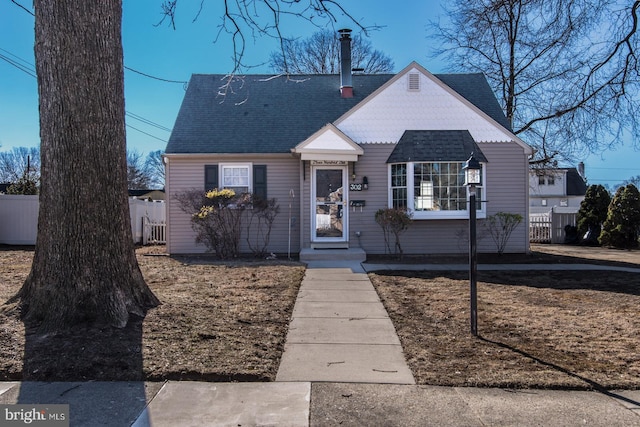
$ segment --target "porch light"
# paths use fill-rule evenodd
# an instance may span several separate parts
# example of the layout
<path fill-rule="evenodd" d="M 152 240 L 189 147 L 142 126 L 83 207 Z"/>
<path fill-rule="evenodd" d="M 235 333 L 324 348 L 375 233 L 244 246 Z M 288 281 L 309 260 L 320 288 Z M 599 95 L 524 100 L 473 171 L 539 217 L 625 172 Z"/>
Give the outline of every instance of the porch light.
<path fill-rule="evenodd" d="M 470 157 L 463 168 L 465 175 L 465 185 L 469 190 L 469 269 L 470 291 L 470 318 L 471 332 L 474 336 L 478 336 L 477 321 L 477 260 L 476 237 L 476 186 L 481 183 L 480 174 L 481 170 L 481 166 L 479 162 L 472 153 Z"/>
<path fill-rule="evenodd" d="M 467 160 L 463 169 L 465 172 L 465 186 L 478 185 L 481 183 L 481 166 L 479 162 L 472 153 L 471 157 Z"/>

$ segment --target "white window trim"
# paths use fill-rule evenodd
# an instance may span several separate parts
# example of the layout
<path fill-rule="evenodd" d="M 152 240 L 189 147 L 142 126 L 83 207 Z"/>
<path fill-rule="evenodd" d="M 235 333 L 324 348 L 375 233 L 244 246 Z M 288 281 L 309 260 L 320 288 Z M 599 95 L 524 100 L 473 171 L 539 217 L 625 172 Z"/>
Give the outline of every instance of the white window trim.
<path fill-rule="evenodd" d="M 228 188 L 224 186 L 224 168 L 237 168 L 244 167 L 248 169 L 248 192 L 253 194 L 253 163 L 248 163 L 244 162 L 242 163 L 219 163 L 218 172 L 218 179 L 220 189 Z"/>
<path fill-rule="evenodd" d="M 469 219 L 469 210 L 444 211 L 415 211 L 415 197 L 413 193 L 414 183 L 414 163 L 424 163 L 422 162 L 399 162 L 407 164 L 407 207 L 414 220 L 430 220 L 453 219 Z M 393 193 L 391 183 L 391 164 L 389 164 L 387 173 L 388 183 L 388 207 L 393 208 Z M 482 198 L 486 199 L 486 168 L 485 164 L 481 164 L 482 168 L 482 178 L 483 182 L 478 187 L 482 189 Z M 480 204 L 481 208 L 476 210 L 477 219 L 482 219 L 486 218 L 486 201 L 482 200 Z M 469 199 L 469 193 L 467 190 L 467 203 Z M 446 161 L 438 162 L 439 163 L 452 163 Z"/>

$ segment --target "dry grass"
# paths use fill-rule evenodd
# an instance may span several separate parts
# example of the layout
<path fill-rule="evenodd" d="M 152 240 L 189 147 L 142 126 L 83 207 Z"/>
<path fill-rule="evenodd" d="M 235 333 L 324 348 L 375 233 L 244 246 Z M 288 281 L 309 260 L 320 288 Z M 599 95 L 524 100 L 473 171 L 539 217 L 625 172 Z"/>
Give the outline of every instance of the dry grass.
<path fill-rule="evenodd" d="M 420 384 L 479 386 L 565 388 L 640 388 L 640 329 L 636 318 L 640 301 L 640 275 L 636 273 L 559 271 L 555 272 L 479 272 L 479 339 L 469 333 L 468 282 L 465 272 L 407 272 L 395 271 L 370 275 L 397 329 L 414 376 Z M 145 319 L 135 319 L 124 329 L 77 328 L 70 334 L 42 335 L 25 330 L 14 307 L 5 305 L 0 314 L 0 379 L 57 380 L 91 380 L 192 379 L 215 381 L 270 381 L 275 378 L 293 306 L 304 271 L 300 264 L 287 262 L 252 262 L 216 263 L 204 258 L 175 258 L 151 253 L 164 248 L 139 248 L 138 259 L 148 284 L 164 304 L 150 311 Z M 593 262 L 640 266 L 640 252 L 612 251 L 560 246 L 535 247 L 532 255 L 497 258 L 502 262 L 558 263 Z M 30 270 L 32 251 L 6 247 L 0 249 L 0 302 L 5 301 L 18 290 Z M 465 262 L 461 259 L 429 259 L 430 262 Z"/>
<path fill-rule="evenodd" d="M 478 319 L 479 339 L 470 334 L 468 274 L 461 272 L 397 272 L 371 273 L 371 278 L 387 309 L 397 330 L 410 366 L 418 384 L 467 386 L 588 389 L 640 388 L 640 327 L 637 321 L 637 310 L 640 305 L 640 275 L 636 273 L 559 271 L 479 272 L 478 285 Z"/>
<path fill-rule="evenodd" d="M 150 254 L 155 248 L 142 248 L 137 251 L 139 262 L 148 284 L 163 303 L 160 307 L 149 311 L 145 319 L 135 319 L 124 329 L 81 327 L 68 334 L 40 335 L 31 330 L 26 332 L 15 308 L 5 306 L 0 329 L 0 379 L 63 380 L 92 380 L 190 379 L 236 381 L 274 381 L 285 340 L 288 324 L 304 271 L 302 264 L 286 262 L 236 262 L 229 265 L 213 262 L 205 258 L 175 258 Z M 0 250 L 0 300 L 5 301 L 18 290 L 29 271 L 33 253 L 28 250 L 8 250 Z"/>

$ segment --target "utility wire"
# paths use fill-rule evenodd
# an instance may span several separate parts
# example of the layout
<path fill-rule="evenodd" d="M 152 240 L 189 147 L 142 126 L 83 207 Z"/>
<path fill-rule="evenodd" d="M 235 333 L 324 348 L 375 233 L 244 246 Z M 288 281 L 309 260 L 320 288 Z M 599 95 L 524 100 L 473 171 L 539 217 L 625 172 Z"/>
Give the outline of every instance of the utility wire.
<path fill-rule="evenodd" d="M 128 111 L 125 112 L 127 116 L 146 124 L 167 132 L 171 132 L 172 130 L 171 129 L 161 125 L 143 117 Z"/>
<path fill-rule="evenodd" d="M 141 130 L 135 127 L 128 124 L 126 124 L 126 126 L 141 133 L 158 140 L 163 142 L 167 143 L 167 141 L 158 137 Z"/>
<path fill-rule="evenodd" d="M 4 49 L 0 48 L 0 50 L 17 59 L 16 61 L 0 53 L 0 58 L 15 67 L 29 75 L 36 78 L 34 66 L 27 61 Z M 127 111 L 124 113 L 130 117 L 141 122 L 167 132 L 171 132 L 171 129 L 131 112 Z M 166 143 L 167 141 L 139 129 L 128 124 L 126 126 L 150 137 Z M 188 83 L 186 82 L 172 81 L 158 78 L 141 73 L 135 70 L 131 70 L 133 71 L 151 78 L 169 82 L 182 83 Z"/>
<path fill-rule="evenodd" d="M 21 71 L 35 78 L 36 77 L 35 70 L 31 69 L 27 66 L 23 65 L 16 61 L 0 53 L 0 58 Z M 4 51 L 5 50 L 1 49 L 0 50 Z"/>
<path fill-rule="evenodd" d="M 171 80 L 153 76 L 134 69 L 127 66 L 123 67 L 128 70 L 146 77 L 157 80 L 170 83 L 177 83 L 185 85 L 189 82 L 183 81 Z"/>

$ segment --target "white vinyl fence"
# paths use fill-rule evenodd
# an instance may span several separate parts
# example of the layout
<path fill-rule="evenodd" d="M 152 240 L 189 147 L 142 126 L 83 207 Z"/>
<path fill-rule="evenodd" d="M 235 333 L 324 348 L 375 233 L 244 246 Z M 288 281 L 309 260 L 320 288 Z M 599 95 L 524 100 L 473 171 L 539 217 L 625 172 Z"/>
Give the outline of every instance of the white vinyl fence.
<path fill-rule="evenodd" d="M 156 244 L 161 243 L 166 243 L 166 204 L 162 201 L 148 201 L 129 198 L 130 210 L 133 238 L 136 243 L 148 244 L 152 243 Z"/>
<path fill-rule="evenodd" d="M 39 204 L 38 196 L 10 195 L 0 194 L 0 244 L 19 245 L 35 245 L 36 241 Z M 135 243 L 166 243 L 165 234 L 166 224 L 166 204 L 162 201 L 147 201 L 130 198 L 129 201 L 133 239 Z"/>
<path fill-rule="evenodd" d="M 21 245 L 34 245 L 36 241 L 39 206 L 39 196 L 35 195 L 0 195 L 0 244 Z"/>
<path fill-rule="evenodd" d="M 529 234 L 531 243 L 564 243 L 565 239 L 565 227 L 568 225 L 576 226 L 577 222 L 577 213 L 559 213 L 552 210 L 547 213 L 542 213 L 530 214 L 529 219 Z"/>

